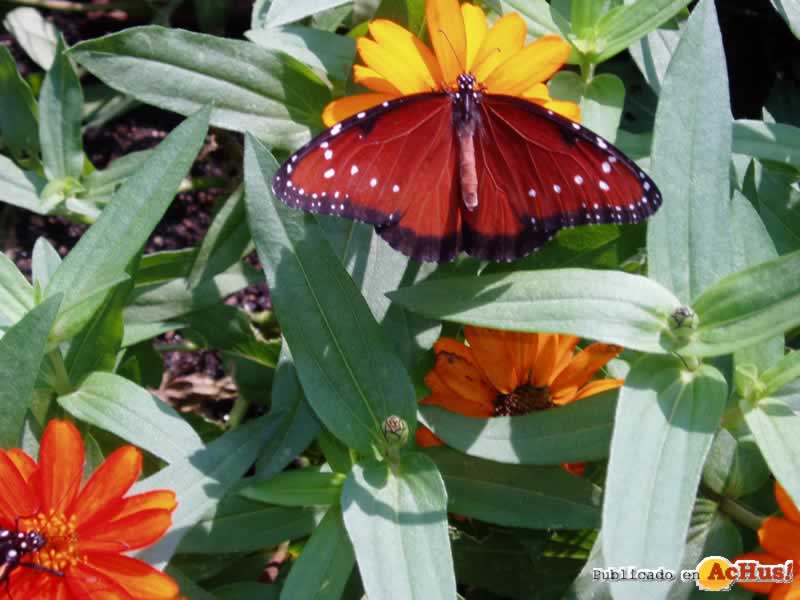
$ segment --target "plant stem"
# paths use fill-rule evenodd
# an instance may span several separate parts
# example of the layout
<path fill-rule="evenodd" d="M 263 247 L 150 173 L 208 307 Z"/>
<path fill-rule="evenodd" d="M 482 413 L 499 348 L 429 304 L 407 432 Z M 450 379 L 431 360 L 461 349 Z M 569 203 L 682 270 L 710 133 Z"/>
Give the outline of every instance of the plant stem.
<path fill-rule="evenodd" d="M 53 369 L 54 373 L 54 378 L 51 382 L 53 388 L 59 396 L 67 395 L 73 391 L 69 376 L 60 351 L 57 349 L 48 354 L 48 358 Z"/>
<path fill-rule="evenodd" d="M 238 427 L 249 409 L 250 403 L 242 394 L 241 391 L 238 395 L 228 416 L 227 427 L 229 430 Z"/>
<path fill-rule="evenodd" d="M 741 524 L 757 532 L 766 516 L 761 515 L 757 515 L 731 498 L 722 496 L 718 498 L 719 506 L 722 511 Z"/>
<path fill-rule="evenodd" d="M 229 179 L 225 177 L 197 177 L 184 179 L 181 183 L 178 191 L 181 193 L 185 192 L 203 190 L 211 188 L 224 188 L 229 184 Z"/>

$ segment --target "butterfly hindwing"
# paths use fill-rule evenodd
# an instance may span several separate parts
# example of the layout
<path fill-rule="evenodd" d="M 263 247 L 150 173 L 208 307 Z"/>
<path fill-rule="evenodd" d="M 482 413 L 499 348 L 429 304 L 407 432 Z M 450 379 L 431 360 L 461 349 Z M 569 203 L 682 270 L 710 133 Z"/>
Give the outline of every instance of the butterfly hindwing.
<path fill-rule="evenodd" d="M 452 126 L 450 100 L 445 93 L 415 94 L 386 102 L 343 121 L 317 137 L 289 158 L 273 179 L 273 191 L 286 205 L 312 212 L 341 216 L 374 225 L 379 234 L 398 250 L 419 260 L 451 260 L 459 251 L 461 222 L 457 170 L 457 150 Z"/>

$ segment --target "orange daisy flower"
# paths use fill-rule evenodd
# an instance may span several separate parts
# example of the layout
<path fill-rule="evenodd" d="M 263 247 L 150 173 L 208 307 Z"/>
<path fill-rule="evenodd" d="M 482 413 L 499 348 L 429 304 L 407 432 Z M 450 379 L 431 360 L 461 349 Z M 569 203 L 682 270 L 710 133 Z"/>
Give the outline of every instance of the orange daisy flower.
<path fill-rule="evenodd" d="M 482 418 L 497 416 L 516 416 L 567 404 L 623 385 L 623 379 L 592 379 L 598 370 L 621 352 L 622 347 L 600 343 L 594 343 L 575 353 L 580 337 L 568 335 L 527 333 L 504 331 L 467 326 L 464 330 L 468 345 L 451 338 L 440 338 L 434 346 L 437 361 L 424 380 L 432 392 L 420 403 L 434 405 L 467 416 Z M 422 447 L 441 445 L 442 441 L 423 425 L 416 432 L 417 444 Z M 582 464 L 564 465 L 573 472 L 581 472 Z"/>
<path fill-rule="evenodd" d="M 84 465 L 84 447 L 80 434 L 74 425 L 67 421 L 51 420 L 42 435 L 38 463 L 21 449 L 0 450 L 0 480 L 3 490 L 0 500 L 0 526 L 12 531 L 26 532 L 29 537 L 38 538 L 41 547 L 35 552 L 29 546 L 21 556 L 21 564 L 12 569 L 2 597 L 16 600 L 29 598 L 62 600 L 96 598 L 107 600 L 156 600 L 177 598 L 178 585 L 169 577 L 144 562 L 128 557 L 124 553 L 151 545 L 162 537 L 171 526 L 171 514 L 176 506 L 175 494 L 168 490 L 156 490 L 124 498 L 139 476 L 142 466 L 141 452 L 132 446 L 125 446 L 110 454 L 81 489 Z"/>
<path fill-rule="evenodd" d="M 557 35 L 546 35 L 525 46 L 527 30 L 524 20 L 514 12 L 499 18 L 490 28 L 482 8 L 466 3 L 459 6 L 458 0 L 426 0 L 426 19 L 432 45 L 432 50 L 411 32 L 388 20 L 376 19 L 368 25 L 371 38 L 362 37 L 357 40 L 357 50 L 364 65 L 354 64 L 354 81 L 374 92 L 334 100 L 323 110 L 323 122 L 329 127 L 359 112 L 388 100 L 408 95 L 447 89 L 455 90 L 457 77 L 463 73 L 471 73 L 485 92 L 525 98 L 575 121 L 580 121 L 580 108 L 575 103 L 551 99 L 545 82 L 564 65 L 571 53 L 571 46 Z"/>
<path fill-rule="evenodd" d="M 765 552 L 752 552 L 737 556 L 735 560 L 757 560 L 765 564 L 782 564 L 791 559 L 794 563 L 794 581 L 790 583 L 752 583 L 742 582 L 737 584 L 750 591 L 761 594 L 768 594 L 770 600 L 800 600 L 800 579 L 797 574 L 800 566 L 800 511 L 777 481 L 775 487 L 775 496 L 783 517 L 769 517 L 762 522 L 758 532 L 759 542 Z"/>

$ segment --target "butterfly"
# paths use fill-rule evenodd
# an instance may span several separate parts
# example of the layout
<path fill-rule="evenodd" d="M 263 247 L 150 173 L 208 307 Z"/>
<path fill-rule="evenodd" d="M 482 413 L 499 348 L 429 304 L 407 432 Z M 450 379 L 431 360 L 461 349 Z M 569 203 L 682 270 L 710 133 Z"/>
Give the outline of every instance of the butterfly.
<path fill-rule="evenodd" d="M 637 223 L 656 212 L 663 198 L 653 181 L 635 163 L 605 139 L 581 125 L 520 97 L 487 93 L 470 73 L 460 74 L 455 88 L 400 97 L 359 113 L 329 128 L 292 155 L 273 176 L 272 191 L 286 205 L 310 212 L 340 216 L 373 225 L 378 234 L 398 251 L 420 261 L 450 261 L 462 251 L 476 258 L 493 261 L 508 261 L 520 258 L 544 245 L 562 228 L 601 223 Z"/>
<path fill-rule="evenodd" d="M 17 567 L 26 567 L 48 572 L 55 575 L 63 575 L 59 572 L 31 562 L 23 562 L 26 555 L 32 554 L 42 549 L 47 541 L 44 535 L 35 530 L 22 532 L 17 524 L 14 529 L 0 528 L 0 585 L 5 584 L 6 592 L 10 594 L 9 589 L 10 575 Z"/>

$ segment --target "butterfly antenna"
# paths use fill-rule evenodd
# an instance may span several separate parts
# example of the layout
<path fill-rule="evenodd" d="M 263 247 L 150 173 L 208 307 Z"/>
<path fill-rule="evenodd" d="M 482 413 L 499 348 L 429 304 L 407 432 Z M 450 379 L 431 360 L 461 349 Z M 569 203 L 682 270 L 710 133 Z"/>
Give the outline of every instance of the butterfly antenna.
<path fill-rule="evenodd" d="M 466 73 L 466 68 L 461 62 L 459 58 L 458 54 L 455 49 L 449 38 L 444 30 L 440 28 L 438 32 L 442 34 L 450 47 L 452 51 L 454 56 L 460 67 L 462 72 Z"/>

